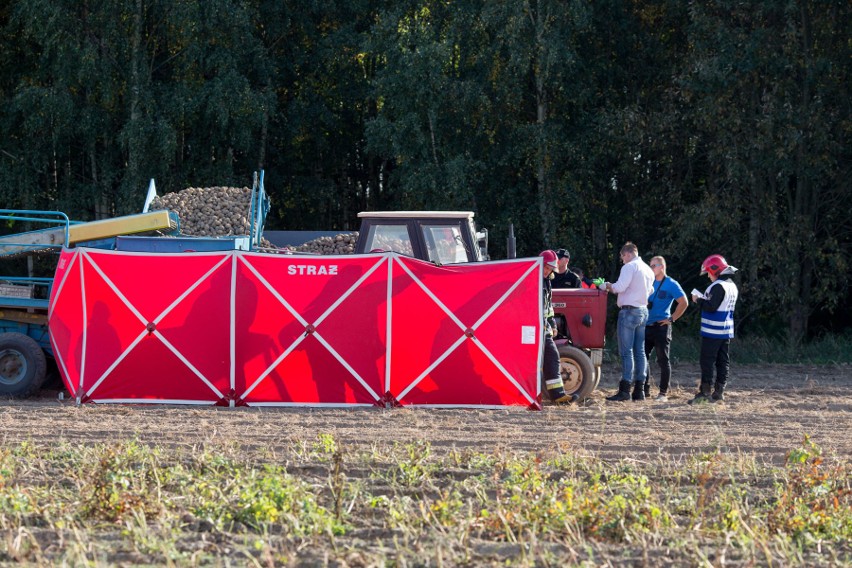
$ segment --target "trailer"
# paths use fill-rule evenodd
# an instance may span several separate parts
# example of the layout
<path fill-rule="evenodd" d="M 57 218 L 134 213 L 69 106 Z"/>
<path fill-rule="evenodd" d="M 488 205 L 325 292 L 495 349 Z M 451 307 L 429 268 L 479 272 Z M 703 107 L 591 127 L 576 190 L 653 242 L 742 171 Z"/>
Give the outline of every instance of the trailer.
<path fill-rule="evenodd" d="M 47 358 L 53 356 L 48 329 L 48 303 L 53 281 L 53 277 L 17 276 L 1 276 L 0 281 L 0 395 L 24 398 L 43 386 L 47 371 Z M 58 253 L 68 243 L 70 221 L 64 213 L 56 211 L 1 209 L 0 219 L 10 224 L 37 225 L 38 229 L 0 236 L 0 260 L 36 254 Z"/>

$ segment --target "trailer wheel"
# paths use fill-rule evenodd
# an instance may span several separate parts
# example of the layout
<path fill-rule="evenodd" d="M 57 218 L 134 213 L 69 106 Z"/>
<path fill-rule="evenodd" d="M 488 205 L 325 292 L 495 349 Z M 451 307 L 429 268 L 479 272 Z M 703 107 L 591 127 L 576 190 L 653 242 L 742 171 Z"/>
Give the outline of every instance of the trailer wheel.
<path fill-rule="evenodd" d="M 562 345 L 558 347 L 560 358 L 560 369 L 563 380 L 565 392 L 569 394 L 576 394 L 582 400 L 588 397 L 594 390 L 596 386 L 597 373 L 588 355 L 581 350 L 570 345 Z"/>
<path fill-rule="evenodd" d="M 21 333 L 10 332 L 0 334 L 0 396 L 6 396 L 18 398 L 24 398 L 30 395 L 42 386 L 46 376 L 46 358 L 44 352 L 35 340 Z"/>

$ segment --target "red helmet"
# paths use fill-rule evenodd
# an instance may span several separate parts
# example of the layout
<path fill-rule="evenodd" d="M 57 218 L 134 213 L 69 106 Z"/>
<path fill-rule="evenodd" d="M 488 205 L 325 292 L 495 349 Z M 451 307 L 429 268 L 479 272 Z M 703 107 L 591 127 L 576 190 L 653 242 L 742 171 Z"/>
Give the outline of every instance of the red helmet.
<path fill-rule="evenodd" d="M 714 254 L 707 257 L 703 262 L 701 268 L 701 275 L 708 274 L 718 277 L 724 271 L 729 268 L 729 266 L 725 258 L 718 254 Z"/>
<path fill-rule="evenodd" d="M 546 250 L 542 252 L 538 255 L 544 259 L 544 264 L 550 266 L 555 269 L 557 268 L 558 264 L 557 254 L 552 250 Z"/>

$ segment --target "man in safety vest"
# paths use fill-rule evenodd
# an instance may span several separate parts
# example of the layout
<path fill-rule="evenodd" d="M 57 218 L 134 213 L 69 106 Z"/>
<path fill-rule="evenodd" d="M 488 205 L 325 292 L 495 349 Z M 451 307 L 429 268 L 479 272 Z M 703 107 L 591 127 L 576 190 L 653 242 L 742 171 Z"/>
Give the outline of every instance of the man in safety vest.
<path fill-rule="evenodd" d="M 693 289 L 692 298 L 698 305 L 701 311 L 701 351 L 700 355 L 701 377 L 700 390 L 688 404 L 723 401 L 729 369 L 729 349 L 730 341 L 734 336 L 734 320 L 733 316 L 738 295 L 738 287 L 730 280 L 737 269 L 729 265 L 722 255 L 714 254 L 707 257 L 702 264 L 701 275 L 706 274 L 712 282 L 702 295 Z M 715 385 L 713 385 L 713 376 L 714 366 L 716 373 Z"/>
<path fill-rule="evenodd" d="M 551 250 L 545 250 L 539 254 L 544 259 L 542 292 L 543 303 L 542 307 L 544 336 L 542 342 L 543 356 L 543 372 L 546 389 L 550 398 L 557 404 L 570 403 L 576 398 L 572 395 L 566 394 L 560 368 L 560 359 L 558 350 L 554 340 L 557 331 L 554 312 L 552 304 L 552 289 L 551 282 L 558 263 L 557 254 Z"/>

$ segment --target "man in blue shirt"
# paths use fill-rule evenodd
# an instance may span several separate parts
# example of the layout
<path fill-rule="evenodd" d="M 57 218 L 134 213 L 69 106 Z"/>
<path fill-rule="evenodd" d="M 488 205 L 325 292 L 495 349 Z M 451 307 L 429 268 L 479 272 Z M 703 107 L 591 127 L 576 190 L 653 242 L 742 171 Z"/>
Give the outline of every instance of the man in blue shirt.
<path fill-rule="evenodd" d="M 655 400 L 666 401 L 671 375 L 671 367 L 669 355 L 672 336 L 672 324 L 680 318 L 688 307 L 688 301 L 686 295 L 678 282 L 666 274 L 666 260 L 661 256 L 654 256 L 650 262 L 650 266 L 654 273 L 655 278 L 652 291 L 648 299 L 648 308 L 649 312 L 645 334 L 645 353 L 649 360 L 647 379 L 644 388 L 644 396 L 650 396 L 650 353 L 656 349 L 656 357 L 660 370 L 659 393 Z M 677 303 L 673 314 L 671 311 L 672 303 Z M 637 399 L 638 394 L 634 392 L 633 399 Z"/>

